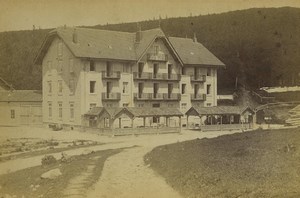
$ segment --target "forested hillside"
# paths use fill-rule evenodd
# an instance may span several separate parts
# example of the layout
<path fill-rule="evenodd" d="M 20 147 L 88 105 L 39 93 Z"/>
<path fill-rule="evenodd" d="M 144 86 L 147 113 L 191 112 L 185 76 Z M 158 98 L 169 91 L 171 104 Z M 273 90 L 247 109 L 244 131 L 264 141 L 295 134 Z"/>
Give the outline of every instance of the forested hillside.
<path fill-rule="evenodd" d="M 269 8 L 253 9 L 210 15 L 173 18 L 163 17 L 160 21 L 160 27 L 163 29 L 167 36 L 192 37 L 195 31 L 199 42 L 201 42 L 227 65 L 227 69 L 219 71 L 219 88 L 229 87 L 233 87 L 236 77 L 242 83 L 254 88 L 263 86 L 286 85 L 293 85 L 299 82 L 300 64 L 300 8 Z M 41 88 L 41 70 L 39 66 L 33 65 L 33 59 L 42 42 L 45 35 L 49 30 L 35 30 L 31 31 L 7 32 L 0 33 L 0 75 L 20 89 L 36 89 Z M 137 23 L 122 23 L 124 24 L 102 25 L 91 27 L 93 28 L 126 31 L 133 32 L 137 30 Z M 140 22 L 143 30 L 158 27 L 159 23 L 158 19 Z"/>

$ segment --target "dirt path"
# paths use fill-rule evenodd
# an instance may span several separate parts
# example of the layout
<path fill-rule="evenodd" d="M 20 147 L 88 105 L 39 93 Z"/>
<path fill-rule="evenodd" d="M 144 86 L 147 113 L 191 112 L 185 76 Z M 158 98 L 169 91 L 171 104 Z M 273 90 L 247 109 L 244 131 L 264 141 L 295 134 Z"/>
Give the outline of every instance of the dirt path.
<path fill-rule="evenodd" d="M 122 152 L 111 157 L 106 160 L 100 179 L 95 185 L 87 194 L 87 198 L 150 198 L 154 197 L 175 198 L 180 197 L 180 195 L 168 185 L 162 177 L 157 174 L 149 167 L 145 166 L 143 158 L 145 154 L 151 151 L 155 147 L 162 145 L 198 138 L 209 138 L 216 137 L 220 135 L 231 134 L 236 132 L 215 132 L 201 133 L 197 132 L 195 133 L 190 131 L 179 135 L 151 136 L 138 138 L 135 144 L 139 147 L 130 148 L 123 151 Z"/>
<path fill-rule="evenodd" d="M 152 149 L 148 147 L 136 147 L 134 148 L 127 149 L 120 153 L 109 158 L 105 163 L 104 170 L 101 177 L 99 181 L 95 186 L 87 195 L 87 197 L 92 198 L 131 198 L 140 197 L 146 198 L 151 197 L 178 198 L 181 196 L 168 185 L 166 183 L 163 178 L 158 175 L 150 168 L 144 165 L 143 156 Z"/>

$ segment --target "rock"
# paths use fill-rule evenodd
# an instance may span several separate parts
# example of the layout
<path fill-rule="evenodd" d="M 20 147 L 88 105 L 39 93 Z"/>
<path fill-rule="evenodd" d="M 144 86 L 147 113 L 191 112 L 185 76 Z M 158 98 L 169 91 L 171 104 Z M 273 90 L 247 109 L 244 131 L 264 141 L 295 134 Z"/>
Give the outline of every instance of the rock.
<path fill-rule="evenodd" d="M 85 149 L 82 153 L 82 155 L 87 155 L 93 153 L 94 153 L 94 151 L 89 149 Z"/>
<path fill-rule="evenodd" d="M 39 188 L 41 186 L 39 185 L 35 185 L 35 188 Z"/>
<path fill-rule="evenodd" d="M 51 170 L 41 175 L 41 178 L 44 179 L 56 179 L 57 177 L 62 175 L 61 171 L 57 168 L 52 170 Z"/>
<path fill-rule="evenodd" d="M 33 188 L 35 186 L 32 184 L 31 183 L 30 188 Z"/>

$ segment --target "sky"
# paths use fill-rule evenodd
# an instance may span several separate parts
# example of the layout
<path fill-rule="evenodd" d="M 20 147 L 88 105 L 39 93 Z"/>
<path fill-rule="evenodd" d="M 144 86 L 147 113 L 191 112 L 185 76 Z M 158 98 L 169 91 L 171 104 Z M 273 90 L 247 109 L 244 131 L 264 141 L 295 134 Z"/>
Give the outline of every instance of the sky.
<path fill-rule="evenodd" d="M 265 7 L 282 7 L 287 6 L 300 8 L 300 0 L 0 0 L 0 32 L 15 30 L 29 30 L 33 28 L 33 24 L 37 28 L 53 28 L 64 25 L 73 26 L 86 25 L 86 26 L 102 24 L 110 24 L 126 22 L 132 22 L 146 20 L 161 17 L 174 17 L 196 15 L 203 15 L 215 13 L 219 13 L 256 7 L 262 8 Z"/>

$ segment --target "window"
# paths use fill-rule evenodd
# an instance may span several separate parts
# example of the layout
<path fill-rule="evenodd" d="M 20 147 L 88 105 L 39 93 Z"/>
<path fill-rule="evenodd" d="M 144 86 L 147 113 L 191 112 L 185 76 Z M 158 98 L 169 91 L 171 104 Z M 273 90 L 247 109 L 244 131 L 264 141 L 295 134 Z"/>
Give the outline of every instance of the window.
<path fill-rule="evenodd" d="M 52 85 L 51 81 L 46 82 L 48 83 L 48 93 L 51 94 L 52 92 Z"/>
<path fill-rule="evenodd" d="M 207 103 L 206 105 L 207 107 L 211 107 L 211 103 Z"/>
<path fill-rule="evenodd" d="M 58 73 L 62 73 L 63 69 L 63 61 L 60 60 L 58 63 L 58 67 L 57 71 Z"/>
<path fill-rule="evenodd" d="M 95 71 L 95 64 L 93 60 L 91 60 L 90 63 L 90 71 Z"/>
<path fill-rule="evenodd" d="M 123 72 L 126 73 L 130 73 L 130 66 L 129 65 L 124 63 L 123 66 Z"/>
<path fill-rule="evenodd" d="M 123 93 L 128 93 L 128 82 L 123 82 Z"/>
<path fill-rule="evenodd" d="M 74 103 L 70 103 L 70 119 L 74 119 Z"/>
<path fill-rule="evenodd" d="M 90 93 L 95 93 L 95 87 L 96 81 L 90 81 Z"/>
<path fill-rule="evenodd" d="M 144 107 L 144 104 L 138 104 L 138 107 Z"/>
<path fill-rule="evenodd" d="M 123 103 L 123 107 L 128 107 L 129 105 L 129 103 Z"/>
<path fill-rule="evenodd" d="M 153 117 L 153 123 L 160 123 L 160 121 L 159 117 Z"/>
<path fill-rule="evenodd" d="M 13 108 L 11 111 L 11 119 L 15 119 L 15 110 Z"/>
<path fill-rule="evenodd" d="M 61 119 L 63 114 L 62 107 L 62 103 L 60 102 L 58 103 L 59 111 L 59 118 Z"/>
<path fill-rule="evenodd" d="M 155 103 L 151 106 L 154 108 L 159 108 L 160 107 L 160 103 Z"/>
<path fill-rule="evenodd" d="M 69 59 L 69 72 L 72 73 L 74 72 L 74 59 Z"/>
<path fill-rule="evenodd" d="M 159 47 L 160 46 L 156 45 L 154 47 L 154 53 L 156 56 L 159 52 Z"/>
<path fill-rule="evenodd" d="M 62 80 L 59 80 L 58 83 L 58 93 L 61 94 L 62 94 L 63 89 Z"/>
<path fill-rule="evenodd" d="M 74 93 L 75 86 L 74 83 L 74 79 L 70 79 L 69 82 L 69 86 L 70 94 L 73 95 Z"/>
<path fill-rule="evenodd" d="M 58 46 L 58 56 L 62 56 L 63 52 L 63 45 L 62 41 L 59 41 Z"/>
<path fill-rule="evenodd" d="M 173 108 L 174 106 L 174 104 L 168 104 L 169 109 L 170 108 Z"/>
<path fill-rule="evenodd" d="M 184 67 L 182 67 L 182 75 L 186 75 L 186 68 Z"/>
<path fill-rule="evenodd" d="M 211 69 L 212 68 L 207 68 L 207 76 L 211 76 L 211 71 L 212 73 Z"/>
<path fill-rule="evenodd" d="M 182 94 L 186 94 L 186 84 L 182 84 L 182 89 L 181 90 Z"/>
<path fill-rule="evenodd" d="M 211 85 L 209 83 L 207 86 L 207 95 L 211 94 Z"/>
<path fill-rule="evenodd" d="M 90 110 L 95 107 L 96 107 L 96 103 L 90 103 Z"/>
<path fill-rule="evenodd" d="M 182 109 L 186 109 L 187 107 L 187 103 L 182 103 L 181 106 Z"/>
<path fill-rule="evenodd" d="M 52 104 L 50 101 L 48 104 L 48 117 L 51 118 L 52 116 Z"/>

